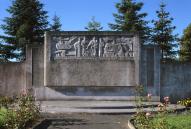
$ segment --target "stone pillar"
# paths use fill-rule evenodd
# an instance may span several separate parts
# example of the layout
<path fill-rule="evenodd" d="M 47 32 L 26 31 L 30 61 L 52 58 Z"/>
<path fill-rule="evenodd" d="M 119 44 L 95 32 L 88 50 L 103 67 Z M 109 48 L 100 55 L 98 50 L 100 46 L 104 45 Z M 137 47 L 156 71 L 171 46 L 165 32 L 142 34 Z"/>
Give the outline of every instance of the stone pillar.
<path fill-rule="evenodd" d="M 151 93 L 155 96 L 160 96 L 160 48 L 158 46 L 154 45 L 145 45 L 142 47 L 142 51 L 141 56 L 142 56 L 141 65 L 141 84 L 146 88 L 148 93 Z"/>
<path fill-rule="evenodd" d="M 140 72 L 141 68 L 140 70 L 141 62 L 141 44 L 139 35 L 135 35 L 134 38 L 133 50 L 134 54 L 135 66 L 135 77 L 136 85 L 140 85 L 141 83 L 141 78 L 140 80 L 141 74 L 141 70 Z"/>
<path fill-rule="evenodd" d="M 48 72 L 47 74 L 47 68 L 49 64 L 51 57 L 51 53 L 52 55 L 51 50 L 51 45 L 50 40 L 51 42 L 51 37 L 49 33 L 47 32 L 45 32 L 45 36 L 43 37 L 45 37 L 44 48 L 44 86 L 47 86 L 47 76 Z"/>
<path fill-rule="evenodd" d="M 160 97 L 160 72 L 161 74 L 160 70 L 161 72 L 160 68 L 162 68 L 160 66 L 161 62 L 160 64 L 161 54 L 159 46 L 155 46 L 154 49 L 154 55 L 155 53 L 154 58 L 154 87 L 156 91 L 155 91 L 158 97 L 159 95 Z"/>
<path fill-rule="evenodd" d="M 26 48 L 26 60 L 25 64 L 26 76 L 26 83 L 25 88 L 26 90 L 31 89 L 32 89 L 32 55 L 33 57 L 32 52 L 32 46 L 31 45 L 27 45 Z"/>

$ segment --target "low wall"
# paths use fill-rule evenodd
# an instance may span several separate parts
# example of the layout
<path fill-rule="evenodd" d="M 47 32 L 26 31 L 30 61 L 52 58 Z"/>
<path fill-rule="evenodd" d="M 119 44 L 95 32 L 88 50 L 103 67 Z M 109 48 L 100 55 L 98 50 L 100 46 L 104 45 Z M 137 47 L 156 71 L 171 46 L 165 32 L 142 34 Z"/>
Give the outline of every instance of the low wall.
<path fill-rule="evenodd" d="M 15 95 L 19 94 L 24 87 L 25 89 L 26 83 L 26 79 L 25 64 L 23 63 L 2 63 L 4 64 L 0 64 L 0 95 L 14 96 Z"/>
<path fill-rule="evenodd" d="M 163 98 L 165 96 L 170 96 L 172 102 L 176 102 L 178 100 L 186 98 L 191 97 L 191 63 L 187 63 L 173 62 L 169 62 L 167 63 L 161 63 L 161 89 L 160 94 L 161 92 L 161 98 Z"/>

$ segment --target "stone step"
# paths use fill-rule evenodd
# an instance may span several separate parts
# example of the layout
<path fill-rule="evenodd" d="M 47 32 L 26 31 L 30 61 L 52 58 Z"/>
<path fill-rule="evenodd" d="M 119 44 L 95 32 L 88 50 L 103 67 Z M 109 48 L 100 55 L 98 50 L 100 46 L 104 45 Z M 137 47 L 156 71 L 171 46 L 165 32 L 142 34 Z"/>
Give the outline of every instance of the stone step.
<path fill-rule="evenodd" d="M 42 113 L 49 113 L 58 114 L 67 113 L 65 114 L 70 113 L 91 113 L 106 114 L 135 114 L 137 111 L 137 109 L 87 109 L 71 108 L 49 108 L 45 107 L 47 108 L 42 108 Z M 154 112 L 159 111 L 159 108 L 144 108 L 143 110 L 146 112 Z M 175 109 L 174 107 L 169 107 L 168 110 L 175 110 L 182 111 L 186 109 L 184 108 L 180 108 L 180 107 Z"/>
<path fill-rule="evenodd" d="M 41 107 L 41 112 L 44 113 L 51 113 L 55 114 L 64 113 L 91 113 L 110 114 L 133 114 L 137 112 L 136 105 L 137 104 L 133 101 L 40 101 L 42 102 L 37 102 Z M 144 107 L 143 110 L 146 112 L 155 112 L 159 110 L 160 109 L 156 106 L 161 103 L 159 102 L 145 102 L 143 103 Z M 168 108 L 168 110 L 176 110 L 178 111 L 185 110 L 185 107 L 178 105 L 173 105 L 171 104 Z"/>
<path fill-rule="evenodd" d="M 43 106 L 52 107 L 62 107 L 69 108 L 67 107 L 78 108 L 101 108 L 99 109 L 104 108 L 121 108 L 119 107 L 126 108 L 124 107 L 129 108 L 135 108 L 137 105 L 138 104 L 134 101 L 37 101 L 37 103 L 39 103 L 43 108 Z M 145 107 L 150 107 L 154 106 L 154 107 L 158 105 L 159 104 L 161 103 L 159 102 L 144 102 L 143 105 Z"/>

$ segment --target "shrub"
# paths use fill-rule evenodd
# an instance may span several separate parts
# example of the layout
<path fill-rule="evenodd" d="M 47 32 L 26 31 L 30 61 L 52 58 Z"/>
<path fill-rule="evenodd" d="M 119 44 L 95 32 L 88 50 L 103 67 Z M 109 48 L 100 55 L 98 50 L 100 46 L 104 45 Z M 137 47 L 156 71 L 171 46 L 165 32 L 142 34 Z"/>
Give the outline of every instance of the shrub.
<path fill-rule="evenodd" d="M 142 87 L 143 86 L 139 86 L 136 91 L 138 96 L 135 98 L 138 98 L 139 99 L 136 99 L 137 105 L 137 112 L 134 116 L 134 121 L 133 121 L 136 128 L 141 129 L 169 129 L 169 127 L 168 123 L 166 119 L 167 112 L 167 108 L 170 103 L 170 98 L 168 97 L 164 97 L 164 103 L 162 103 L 158 105 L 159 111 L 155 114 L 154 114 L 151 112 L 145 112 L 143 109 L 143 102 L 144 100 L 148 100 L 150 103 L 152 99 L 152 94 L 148 94 L 147 97 L 143 95 L 144 91 Z M 158 120 L 153 120 L 156 119 Z M 148 99 L 145 99 L 146 98 Z M 153 110 L 154 112 L 154 109 Z"/>
<path fill-rule="evenodd" d="M 180 101 L 178 101 L 178 104 L 180 104 L 187 107 L 191 107 L 191 98 L 188 98 Z"/>
<path fill-rule="evenodd" d="M 21 94 L 17 99 L 15 102 L 15 107 L 7 110 L 5 117 L 5 121 L 3 123 L 3 128 L 6 129 L 26 129 L 26 126 L 33 123 L 33 122 L 39 118 L 39 107 L 35 105 L 34 98 L 32 95 L 26 94 Z"/>
<path fill-rule="evenodd" d="M 0 107 L 8 107 L 8 105 L 12 104 L 14 102 L 13 99 L 14 98 L 3 96 L 1 96 L 0 99 Z"/>

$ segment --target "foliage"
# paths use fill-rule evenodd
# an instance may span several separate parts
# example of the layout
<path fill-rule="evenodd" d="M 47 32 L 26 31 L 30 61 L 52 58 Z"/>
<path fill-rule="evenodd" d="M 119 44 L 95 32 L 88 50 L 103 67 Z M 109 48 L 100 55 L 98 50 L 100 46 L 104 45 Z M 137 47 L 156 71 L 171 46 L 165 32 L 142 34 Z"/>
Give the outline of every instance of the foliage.
<path fill-rule="evenodd" d="M 102 26 L 101 28 L 101 23 L 100 23 L 95 20 L 95 16 L 94 18 L 93 16 L 90 22 L 89 21 L 87 27 L 84 28 L 88 31 L 100 31 L 104 28 Z"/>
<path fill-rule="evenodd" d="M 14 102 L 13 98 L 7 97 L 5 97 L 1 96 L 0 99 L 0 107 L 8 107 L 8 105 L 12 104 Z"/>
<path fill-rule="evenodd" d="M 151 126 L 152 128 L 150 118 L 146 116 L 145 112 L 137 112 L 135 116 L 134 115 L 135 120 L 134 118 L 134 123 L 136 127 L 136 128 L 141 129 L 150 129 Z"/>
<path fill-rule="evenodd" d="M 143 87 L 144 86 L 137 86 L 136 90 L 138 95 L 136 100 L 137 102 L 137 113 L 133 116 L 134 120 L 135 121 L 133 121 L 136 128 L 141 129 L 168 129 L 169 126 L 167 121 L 166 120 L 166 116 L 168 112 L 167 113 L 167 108 L 170 101 L 169 102 L 169 97 L 164 97 L 164 103 L 162 103 L 158 105 L 159 111 L 158 110 L 157 114 L 152 114 L 152 112 L 145 112 L 143 108 L 143 101 L 147 99 L 144 98 L 147 98 L 148 102 L 151 102 L 152 96 L 152 94 L 148 94 L 147 96 L 148 97 L 144 96 L 145 91 Z M 153 118 L 155 118 L 159 121 L 153 121 Z M 154 112 L 154 109 L 153 110 Z"/>
<path fill-rule="evenodd" d="M 181 43 L 179 44 L 181 44 L 180 51 L 180 60 L 183 61 L 191 61 L 191 23 L 184 31 L 183 35 L 181 39 Z"/>
<path fill-rule="evenodd" d="M 145 98 L 146 90 L 145 91 L 144 86 L 140 85 L 141 86 L 136 86 L 136 90 L 135 88 L 136 92 L 136 97 L 135 95 L 136 99 L 135 97 L 137 107 L 139 110 L 139 107 L 142 108 L 141 105 L 142 107 L 142 102 L 146 100 Z"/>
<path fill-rule="evenodd" d="M 143 86 L 142 85 L 140 86 L 136 86 L 136 97 L 137 111 L 135 115 L 132 117 L 134 117 L 134 121 L 133 121 L 135 126 L 137 127 L 135 128 L 142 129 L 149 129 L 150 125 L 150 120 L 149 118 L 143 110 L 143 101 L 145 101 L 145 92 L 146 92 Z"/>
<path fill-rule="evenodd" d="M 17 48 L 13 45 L 9 44 L 5 44 L 3 40 L 4 39 L 6 38 L 6 40 L 9 40 L 11 41 L 11 37 L 10 39 L 7 38 L 9 37 L 1 36 L 0 37 L 0 62 L 10 62 L 9 59 L 11 59 L 15 57 L 18 57 L 20 55 L 17 53 L 15 53 L 16 49 Z"/>
<path fill-rule="evenodd" d="M 151 39 L 153 43 L 157 44 L 161 48 L 162 54 L 162 58 L 170 58 L 175 57 L 176 53 L 176 50 L 175 52 L 174 47 L 177 47 L 176 41 L 178 41 L 177 36 L 178 35 L 173 35 L 173 31 L 174 31 L 176 27 L 172 25 L 173 18 L 170 18 L 170 13 L 165 11 L 166 4 L 162 3 L 160 5 L 160 10 L 156 12 L 158 19 L 159 20 L 155 20 L 151 21 L 154 23 L 154 28 L 152 30 L 153 33 L 152 34 Z"/>
<path fill-rule="evenodd" d="M 3 126 L 5 122 L 5 121 L 6 117 L 5 119 L 7 113 L 7 109 L 3 107 L 0 107 L 0 128 L 3 128 Z"/>
<path fill-rule="evenodd" d="M 178 101 L 178 104 L 180 104 L 187 107 L 191 107 L 191 98 L 188 98 L 180 101 Z"/>
<path fill-rule="evenodd" d="M 7 12 L 11 15 L 3 20 L 5 24 L 1 25 L 2 30 L 3 29 L 6 36 L 1 36 L 0 38 L 3 40 L 4 44 L 0 46 L 1 54 L 0 52 L 1 56 L 0 57 L 6 60 L 8 60 L 12 58 L 16 58 L 20 60 L 24 59 L 25 53 L 25 49 L 26 45 L 29 41 L 31 43 L 38 42 L 42 42 L 43 40 L 43 36 L 44 32 L 47 28 L 48 23 L 47 20 L 47 12 L 43 10 L 43 4 L 38 0 L 13 0 L 11 5 L 7 10 Z M 25 39 L 25 42 L 20 42 L 20 39 Z"/>
<path fill-rule="evenodd" d="M 140 13 L 141 10 L 143 6 L 143 3 L 141 2 L 134 2 L 134 0 L 121 0 L 121 2 L 116 4 L 116 7 L 118 11 L 118 13 L 113 14 L 113 15 L 115 19 L 115 24 L 111 24 L 111 22 L 109 25 L 112 30 L 119 31 L 124 31 L 132 33 L 139 33 L 141 37 L 143 42 L 145 42 L 149 39 L 150 33 L 150 28 L 147 26 L 148 22 L 143 19 L 147 16 L 147 13 Z"/>
<path fill-rule="evenodd" d="M 17 99 L 14 104 L 15 105 L 14 108 L 9 108 L 5 109 L 8 111 L 4 112 L 3 119 L 4 117 L 4 120 L 1 124 L 3 129 L 26 129 L 26 126 L 30 124 L 39 118 L 39 107 L 35 105 L 34 98 L 34 97 L 28 94 L 21 94 Z"/>
<path fill-rule="evenodd" d="M 56 15 L 55 14 L 52 20 L 53 22 L 50 26 L 50 30 L 53 31 L 61 31 L 61 29 L 62 25 L 60 21 L 60 17 L 59 17 Z"/>

